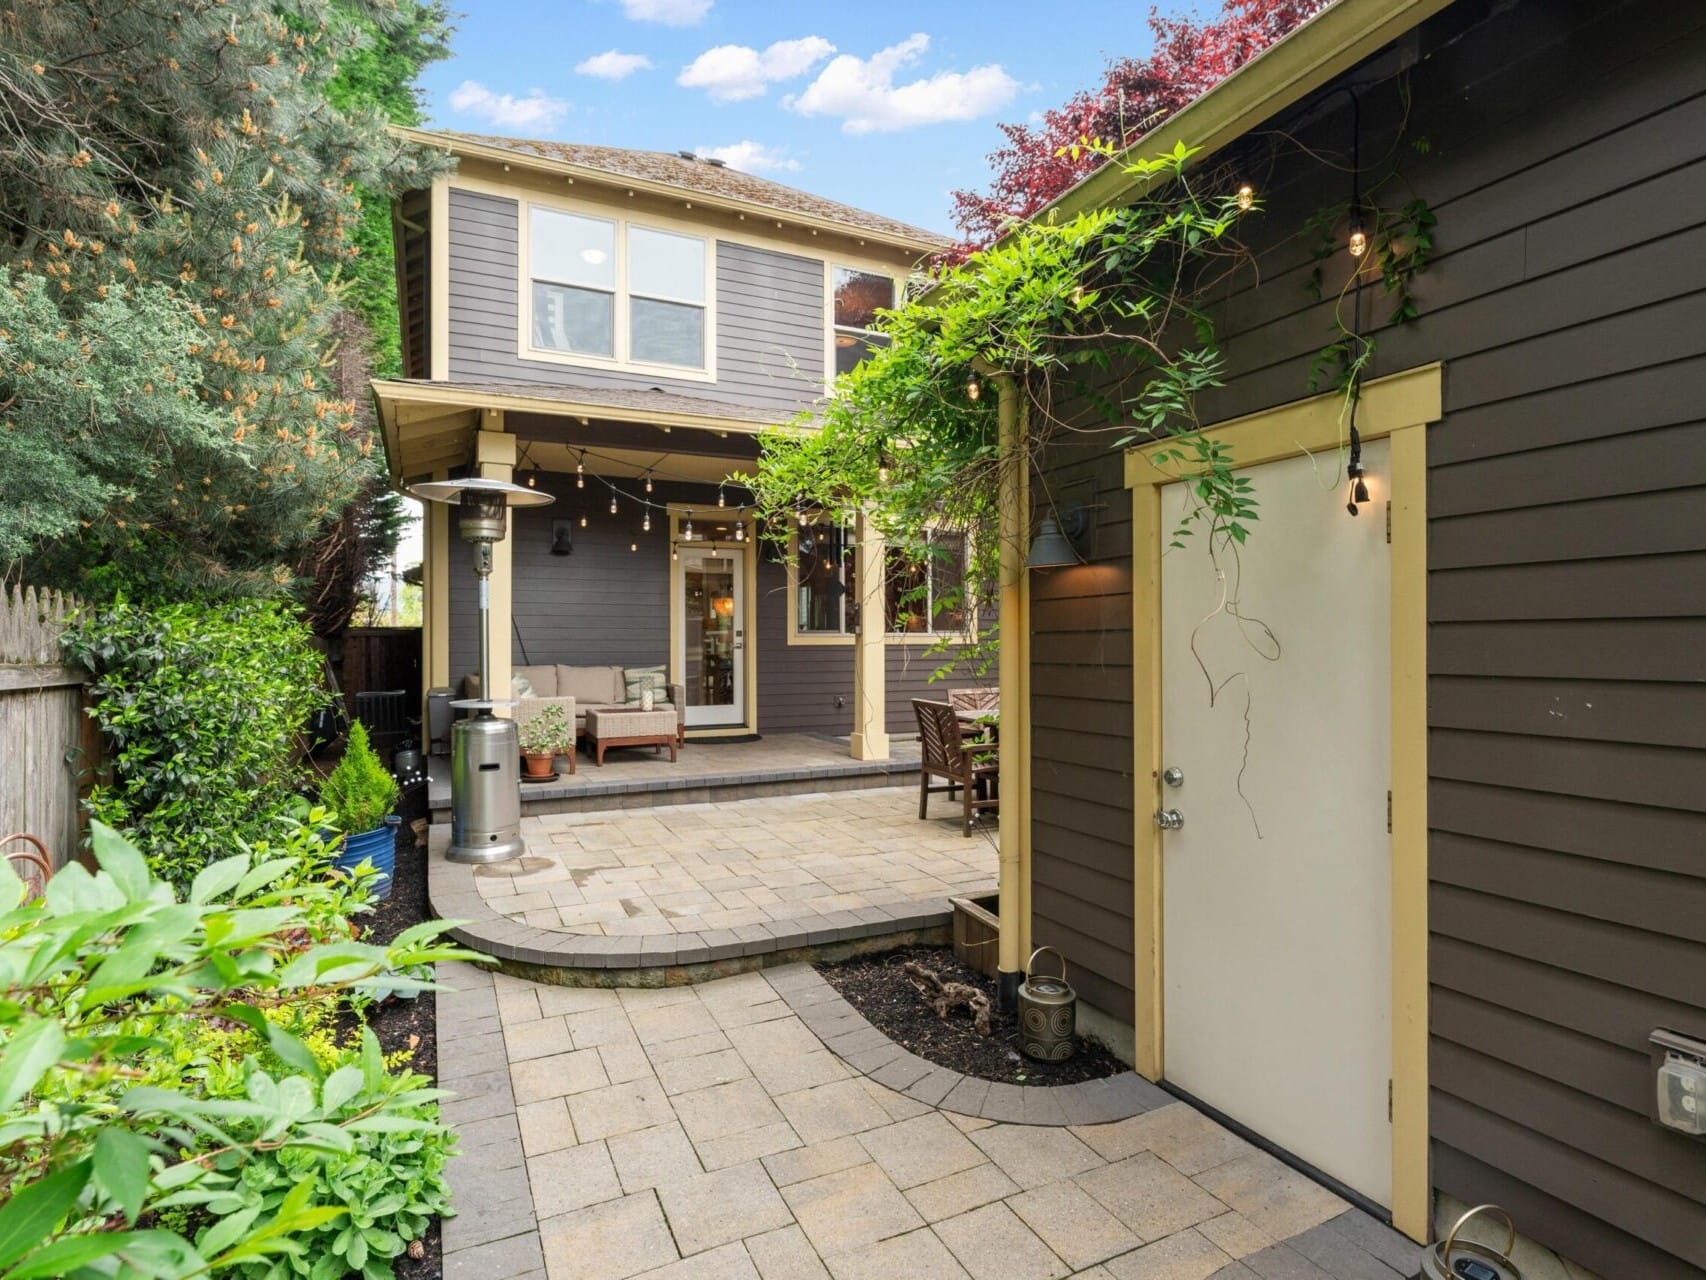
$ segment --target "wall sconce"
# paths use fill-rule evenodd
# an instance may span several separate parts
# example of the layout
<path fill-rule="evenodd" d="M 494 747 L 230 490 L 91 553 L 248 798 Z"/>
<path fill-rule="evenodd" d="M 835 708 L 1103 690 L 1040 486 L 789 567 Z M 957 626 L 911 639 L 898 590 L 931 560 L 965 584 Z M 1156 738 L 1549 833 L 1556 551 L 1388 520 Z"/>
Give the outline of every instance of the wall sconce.
<path fill-rule="evenodd" d="M 1043 517 L 1032 540 L 1026 562 L 1028 569 L 1046 569 L 1078 565 L 1085 562 L 1076 545 L 1088 530 L 1090 521 L 1089 511 L 1085 507 L 1077 506 Z"/>
<path fill-rule="evenodd" d="M 572 554 L 573 544 L 573 525 L 571 520 L 559 519 L 552 521 L 552 540 L 549 550 L 553 556 L 568 556 Z"/>

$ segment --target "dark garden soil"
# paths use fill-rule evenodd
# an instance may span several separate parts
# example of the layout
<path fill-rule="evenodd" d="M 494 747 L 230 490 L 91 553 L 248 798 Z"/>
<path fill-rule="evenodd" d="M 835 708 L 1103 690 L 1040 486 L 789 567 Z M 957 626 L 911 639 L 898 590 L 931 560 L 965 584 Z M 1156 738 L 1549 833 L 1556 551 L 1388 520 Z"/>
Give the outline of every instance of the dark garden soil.
<path fill-rule="evenodd" d="M 399 845 L 391 894 L 369 913 L 359 917 L 364 941 L 381 944 L 390 942 L 406 928 L 432 917 L 427 898 L 425 838 L 411 848 L 406 837 Z M 410 1068 L 437 1081 L 437 1059 L 435 997 L 429 991 L 411 999 L 391 998 L 371 1011 L 368 1020 L 387 1055 L 404 1050 L 411 1051 Z M 404 1254 L 395 1261 L 395 1275 L 401 1280 L 443 1280 L 440 1222 L 435 1218 L 421 1241 L 422 1256 L 417 1258 Z"/>
<path fill-rule="evenodd" d="M 963 982 L 984 992 L 995 1006 L 996 983 L 959 962 L 948 948 L 915 947 L 816 967 L 830 984 L 870 1022 L 907 1050 L 933 1063 L 977 1078 L 1004 1083 L 1044 1086 L 1071 1084 L 1117 1074 L 1129 1069 L 1098 1042 L 1080 1034 L 1078 1051 L 1063 1063 L 1041 1063 L 1025 1057 L 1018 1051 L 1016 1022 L 1012 1016 L 994 1012 L 988 1037 L 976 1034 L 970 1013 L 962 1006 L 951 1010 L 947 1020 L 939 1019 L 902 967 L 909 961 L 919 962 L 946 982 Z"/>

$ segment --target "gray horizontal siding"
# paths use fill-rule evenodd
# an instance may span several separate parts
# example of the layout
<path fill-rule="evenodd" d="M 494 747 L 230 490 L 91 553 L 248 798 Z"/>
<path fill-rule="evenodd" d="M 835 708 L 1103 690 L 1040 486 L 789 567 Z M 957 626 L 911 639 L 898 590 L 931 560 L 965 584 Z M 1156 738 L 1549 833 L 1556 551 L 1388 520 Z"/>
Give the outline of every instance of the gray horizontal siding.
<path fill-rule="evenodd" d="M 824 269 L 822 261 L 726 241 L 716 242 L 716 382 L 709 383 L 659 374 L 603 370 L 519 357 L 518 208 L 516 200 L 452 188 L 450 193 L 449 376 L 454 379 L 532 383 L 565 387 L 657 388 L 714 401 L 786 410 L 806 407 L 821 394 L 824 371 Z"/>
<path fill-rule="evenodd" d="M 1706 433 L 1706 11 L 1682 0 L 1556 0 L 1508 5 L 1462 0 L 1424 27 L 1404 94 L 1391 82 L 1362 89 L 1363 154 L 1388 146 L 1401 114 L 1428 152 L 1403 151 L 1402 178 L 1437 214 L 1437 255 L 1417 284 L 1420 322 L 1392 329 L 1384 299 L 1370 299 L 1378 374 L 1443 360 L 1446 416 L 1429 430 L 1430 1124 L 1435 1185 L 1463 1200 L 1507 1205 L 1524 1231 L 1606 1276 L 1675 1280 L 1706 1274 L 1706 1174 L 1699 1144 L 1651 1125 L 1647 1035 L 1659 1026 L 1706 1038 Z M 1122 685 L 1097 645 L 1128 646 L 1125 584 L 1111 580 L 1098 598 L 1033 603 L 1036 778 L 1048 756 L 1067 779 L 1037 784 L 1034 866 L 1038 912 L 1104 981 L 1128 981 L 1127 949 L 1102 950 L 1109 930 L 1131 931 L 1111 862 L 1122 841 L 1127 863 L 1133 795 L 1107 763 L 1122 745 L 1099 690 Z M 1228 384 L 1200 406 L 1209 422 L 1299 399 L 1314 352 L 1331 336 L 1327 309 L 1305 287 L 1313 264 L 1297 227 L 1343 186 L 1344 174 L 1281 145 L 1250 237 L 1257 264 L 1214 307 L 1230 363 Z M 1338 110 L 1300 130 L 1319 155 L 1343 154 L 1350 113 Z M 1067 455 L 1051 461 L 1051 486 L 1085 464 Z M 1346 262 L 1328 262 L 1327 293 L 1336 293 Z M 1108 839 L 1107 866 L 1091 851 Z"/>

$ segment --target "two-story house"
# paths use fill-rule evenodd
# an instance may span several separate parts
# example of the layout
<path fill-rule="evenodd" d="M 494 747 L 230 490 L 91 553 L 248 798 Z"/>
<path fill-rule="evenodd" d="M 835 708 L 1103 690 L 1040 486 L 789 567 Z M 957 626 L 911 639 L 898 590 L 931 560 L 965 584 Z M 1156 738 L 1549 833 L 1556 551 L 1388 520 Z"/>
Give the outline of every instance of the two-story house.
<path fill-rule="evenodd" d="M 450 152 L 456 172 L 396 203 L 395 223 L 405 377 L 373 385 L 394 484 L 480 473 L 551 491 L 554 505 L 511 512 L 510 538 L 498 547 L 491 590 L 494 687 L 507 689 L 514 664 L 663 666 L 684 691 L 688 739 L 793 731 L 852 735 L 855 755 L 886 755 L 886 734 L 910 729 L 910 705 L 941 661 L 925 650 L 959 619 L 918 607 L 919 587 L 875 546 L 803 513 L 784 554 L 759 540 L 748 492 L 732 481 L 758 458 L 758 434 L 807 410 L 871 349 L 874 312 L 895 305 L 912 269 L 945 241 L 928 232 L 693 156 L 430 131 L 405 131 L 410 140 Z M 429 503 L 423 561 L 425 684 L 461 691 L 477 660 L 475 583 L 448 509 Z M 885 569 L 883 623 L 860 630 L 854 599 L 860 569 Z"/>

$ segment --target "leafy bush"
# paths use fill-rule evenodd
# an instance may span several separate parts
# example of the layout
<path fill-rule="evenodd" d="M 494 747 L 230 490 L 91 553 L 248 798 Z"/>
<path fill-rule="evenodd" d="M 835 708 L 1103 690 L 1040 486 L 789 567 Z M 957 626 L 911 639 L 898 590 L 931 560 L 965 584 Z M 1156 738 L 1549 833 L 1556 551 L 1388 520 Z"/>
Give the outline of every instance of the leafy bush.
<path fill-rule="evenodd" d="M 568 723 L 564 707 L 556 703 L 548 703 L 521 725 L 519 732 L 520 750 L 525 754 L 566 754 L 573 745 L 573 731 Z"/>
<path fill-rule="evenodd" d="M 398 785 L 372 748 L 365 727 L 358 721 L 351 726 L 343 756 L 328 776 L 321 789 L 321 801 L 335 816 L 341 829 L 351 835 L 366 833 L 380 826 L 396 805 L 400 792 Z"/>
<path fill-rule="evenodd" d="M 184 888 L 207 863 L 232 852 L 238 839 L 262 839 L 293 799 L 304 778 L 300 734 L 309 716 L 327 698 L 320 685 L 321 661 L 305 628 L 287 606 L 256 601 L 147 607 L 121 600 L 81 617 L 66 638 L 67 657 L 91 673 L 92 713 L 103 735 L 112 778 L 94 788 L 88 803 L 93 818 L 128 832 L 156 872 Z"/>
<path fill-rule="evenodd" d="M 24 903 L 22 882 L 0 861 L 0 1279 L 184 1276 L 233 1270 L 251 1277 L 376 1275 L 445 1203 L 442 1168 L 452 1140 L 434 1116 L 439 1095 L 415 1075 L 389 1075 L 370 1031 L 357 1049 L 328 1049 L 322 1037 L 340 998 L 429 987 L 401 970 L 467 954 L 437 943 L 440 923 L 416 925 L 385 948 L 355 941 L 343 912 L 348 891 L 325 881 L 320 860 L 285 851 L 317 847 L 306 827 L 288 831 L 282 844 L 240 852 L 205 866 L 181 901 L 126 838 L 98 822 L 92 836 L 97 873 L 72 864 L 55 876 L 42 900 Z"/>

